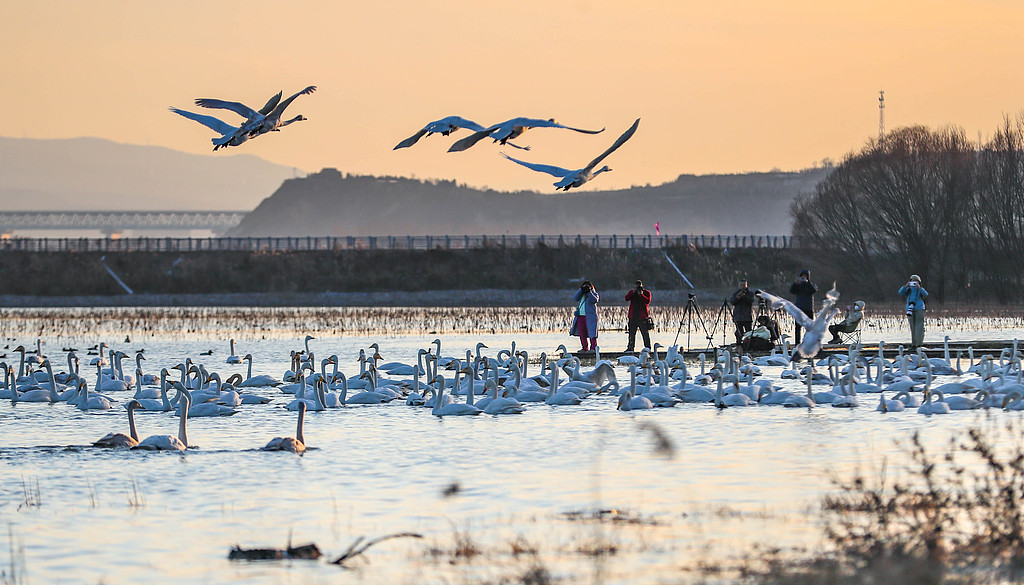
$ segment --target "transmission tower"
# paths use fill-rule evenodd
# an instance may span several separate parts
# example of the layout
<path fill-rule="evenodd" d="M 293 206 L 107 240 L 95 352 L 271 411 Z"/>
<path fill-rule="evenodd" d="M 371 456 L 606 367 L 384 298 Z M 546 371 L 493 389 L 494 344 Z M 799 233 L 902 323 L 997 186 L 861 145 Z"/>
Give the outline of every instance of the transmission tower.
<path fill-rule="evenodd" d="M 878 139 L 879 143 L 884 142 L 885 127 L 884 108 L 885 110 L 884 94 L 884 90 L 879 90 L 879 118 Z"/>

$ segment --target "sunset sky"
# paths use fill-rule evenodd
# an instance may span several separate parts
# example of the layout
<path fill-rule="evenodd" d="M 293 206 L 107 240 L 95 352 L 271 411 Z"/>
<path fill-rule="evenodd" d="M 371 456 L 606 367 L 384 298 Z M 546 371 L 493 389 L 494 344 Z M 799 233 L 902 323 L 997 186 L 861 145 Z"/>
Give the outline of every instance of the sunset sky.
<path fill-rule="evenodd" d="M 878 90 L 885 89 L 887 126 L 956 124 L 972 138 L 989 136 L 1005 115 L 1017 116 L 1024 103 L 1024 78 L 1017 70 L 1024 57 L 1019 31 L 1024 19 L 1024 4 L 1013 0 L 847 2 L 730 0 L 725 2 L 584 0 L 317 2 L 40 0 L 6 3 L 0 23 L 0 74 L 5 90 L 0 136 L 41 138 L 95 137 L 219 156 L 245 152 L 311 172 L 327 166 L 353 173 L 447 179 L 502 190 L 551 190 L 554 179 L 500 159 L 498 146 L 484 141 L 467 152 L 446 154 L 449 144 L 466 133 L 425 138 L 408 150 L 392 151 L 392 147 L 430 121 L 455 113 L 487 125 L 517 116 L 552 118 L 571 126 L 608 129 L 596 136 L 549 129 L 531 130 L 519 140 L 534 150 L 511 152 L 526 160 L 578 169 L 606 148 L 639 116 L 643 119 L 635 137 L 606 161 L 614 170 L 584 188 L 603 189 L 662 183 L 683 174 L 805 169 L 826 157 L 839 159 L 878 133 Z M 230 98 L 258 108 L 279 89 L 289 95 L 312 83 L 319 91 L 297 99 L 286 113 L 307 115 L 309 120 L 227 151 L 210 152 L 211 130 L 168 112 L 168 106 L 201 111 L 191 103 L 197 97 Z M 205 110 L 233 124 L 240 119 L 229 111 Z"/>

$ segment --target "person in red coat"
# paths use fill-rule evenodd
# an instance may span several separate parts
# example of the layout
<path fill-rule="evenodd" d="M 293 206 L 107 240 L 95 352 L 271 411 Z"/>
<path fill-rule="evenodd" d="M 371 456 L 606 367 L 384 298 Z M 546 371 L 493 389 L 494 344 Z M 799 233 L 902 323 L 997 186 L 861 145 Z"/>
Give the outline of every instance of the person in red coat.
<path fill-rule="evenodd" d="M 650 333 L 647 327 L 647 320 L 649 316 L 648 306 L 652 300 L 652 293 L 644 287 L 642 281 L 637 280 L 634 287 L 625 296 L 625 300 L 630 302 L 628 314 L 628 344 L 626 352 L 634 352 L 636 332 L 639 328 L 642 335 L 645 348 L 651 349 Z"/>

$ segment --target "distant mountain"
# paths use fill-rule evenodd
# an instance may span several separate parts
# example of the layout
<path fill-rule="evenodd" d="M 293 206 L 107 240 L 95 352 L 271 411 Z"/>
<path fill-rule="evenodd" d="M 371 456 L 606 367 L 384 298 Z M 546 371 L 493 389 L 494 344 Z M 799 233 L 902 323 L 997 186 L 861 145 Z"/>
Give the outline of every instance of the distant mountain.
<path fill-rule="evenodd" d="M 422 181 L 404 178 L 345 175 L 334 169 L 326 169 L 305 178 L 286 180 L 277 191 L 243 219 L 230 234 L 255 236 L 322 235 L 528 234 L 652 234 L 654 222 L 659 222 L 662 233 L 785 234 L 791 233 L 790 204 L 799 193 L 810 192 L 827 175 L 828 169 L 724 175 L 681 175 L 673 182 L 624 190 L 542 193 L 529 191 L 507 192 L 474 189 L 451 181 Z"/>
<path fill-rule="evenodd" d="M 248 210 L 254 207 L 294 174 L 293 168 L 274 164 L 252 155 L 221 154 L 195 155 L 156 146 L 129 145 L 96 138 L 55 139 L 51 140 L 0 137 L 0 209 L 10 210 Z"/>

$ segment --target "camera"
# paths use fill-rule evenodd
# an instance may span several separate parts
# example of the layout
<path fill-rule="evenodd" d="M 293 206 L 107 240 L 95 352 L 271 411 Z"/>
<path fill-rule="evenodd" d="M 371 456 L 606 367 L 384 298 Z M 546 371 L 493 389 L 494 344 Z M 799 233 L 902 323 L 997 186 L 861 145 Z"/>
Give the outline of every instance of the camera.
<path fill-rule="evenodd" d="M 694 300 L 696 299 L 696 295 L 693 293 L 688 293 L 688 299 L 690 300 Z"/>

